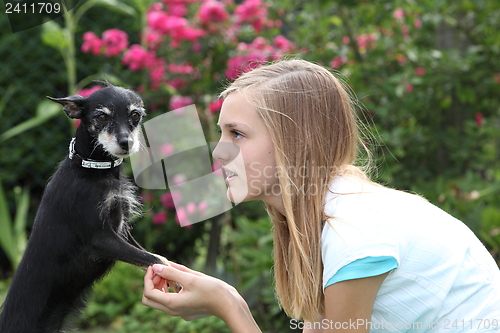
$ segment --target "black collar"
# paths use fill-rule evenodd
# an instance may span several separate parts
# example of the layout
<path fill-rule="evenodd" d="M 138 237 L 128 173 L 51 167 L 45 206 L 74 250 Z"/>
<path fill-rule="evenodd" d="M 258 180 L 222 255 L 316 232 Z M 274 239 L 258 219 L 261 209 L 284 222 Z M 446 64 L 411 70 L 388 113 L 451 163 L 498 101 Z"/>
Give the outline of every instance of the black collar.
<path fill-rule="evenodd" d="M 69 146 L 69 159 L 78 165 L 85 168 L 96 169 L 110 169 L 119 166 L 123 162 L 123 158 L 115 159 L 111 161 L 100 161 L 89 159 L 85 159 L 76 153 L 75 148 L 74 149 L 76 138 L 73 138 Z"/>

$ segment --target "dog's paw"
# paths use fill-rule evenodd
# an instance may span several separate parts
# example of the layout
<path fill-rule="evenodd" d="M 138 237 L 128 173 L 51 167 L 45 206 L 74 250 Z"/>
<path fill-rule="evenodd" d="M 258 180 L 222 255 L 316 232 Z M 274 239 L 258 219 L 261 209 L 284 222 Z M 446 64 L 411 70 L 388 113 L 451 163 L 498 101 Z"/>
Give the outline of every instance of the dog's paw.
<path fill-rule="evenodd" d="M 171 288 L 177 293 L 181 291 L 182 287 L 181 285 L 174 281 L 167 281 L 170 288 Z M 168 266 L 170 266 L 170 262 L 165 258 L 162 256 L 156 254 L 152 254 L 157 258 L 158 258 L 159 262 L 156 263 L 158 264 L 162 264 Z"/>
<path fill-rule="evenodd" d="M 160 255 L 154 254 L 153 255 L 159 260 L 155 263 L 160 264 L 162 264 L 168 266 L 170 265 L 170 263 L 167 259 Z"/>

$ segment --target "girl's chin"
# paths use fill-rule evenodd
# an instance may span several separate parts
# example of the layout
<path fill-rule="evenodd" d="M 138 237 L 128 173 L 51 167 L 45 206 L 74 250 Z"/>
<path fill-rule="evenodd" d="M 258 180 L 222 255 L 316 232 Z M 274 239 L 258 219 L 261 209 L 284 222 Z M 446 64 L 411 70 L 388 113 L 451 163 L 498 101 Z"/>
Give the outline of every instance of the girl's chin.
<path fill-rule="evenodd" d="M 248 196 L 246 192 L 245 193 L 241 193 L 240 191 L 231 190 L 229 187 L 227 191 L 227 199 L 235 204 L 239 204 L 239 203 L 251 200 Z"/>

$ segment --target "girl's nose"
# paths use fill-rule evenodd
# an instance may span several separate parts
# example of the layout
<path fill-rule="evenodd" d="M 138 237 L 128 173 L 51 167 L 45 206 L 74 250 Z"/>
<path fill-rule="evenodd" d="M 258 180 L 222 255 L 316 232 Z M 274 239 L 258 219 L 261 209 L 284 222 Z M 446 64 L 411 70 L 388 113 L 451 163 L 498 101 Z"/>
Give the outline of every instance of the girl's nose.
<path fill-rule="evenodd" d="M 229 142 L 219 141 L 213 151 L 212 155 L 214 159 L 219 161 L 223 163 L 223 165 L 225 165 L 229 163 L 237 157 L 240 151 L 240 150 L 239 146 L 233 143 Z"/>

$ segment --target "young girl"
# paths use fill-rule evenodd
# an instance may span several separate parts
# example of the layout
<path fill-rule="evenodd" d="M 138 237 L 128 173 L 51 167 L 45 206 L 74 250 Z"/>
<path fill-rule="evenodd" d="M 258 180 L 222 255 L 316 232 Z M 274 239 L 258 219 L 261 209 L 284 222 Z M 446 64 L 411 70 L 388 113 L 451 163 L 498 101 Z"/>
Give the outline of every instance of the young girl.
<path fill-rule="evenodd" d="M 301 60 L 285 60 L 244 73 L 223 92 L 224 101 L 218 124 L 223 132 L 219 143 L 230 143 L 238 146 L 244 161 L 243 167 L 232 162 L 232 155 L 220 145 L 213 156 L 224 164 L 229 198 L 234 201 L 262 200 L 273 222 L 274 234 L 274 263 L 277 298 L 288 315 L 296 320 L 295 327 L 304 327 L 304 332 L 451 332 L 488 332 L 500 330 L 500 271 L 492 257 L 466 225 L 419 197 L 380 186 L 369 180 L 360 168 L 354 166 L 360 140 L 353 104 L 345 88 L 335 76 L 323 67 Z M 233 287 L 220 280 L 173 263 L 169 266 L 156 265 L 149 268 L 145 278 L 143 303 L 172 315 L 181 316 L 188 320 L 207 315 L 215 315 L 223 319 L 233 332 L 260 332 L 244 300 Z M 177 282 L 184 287 L 179 293 L 168 293 L 164 287 L 167 280 Z"/>

